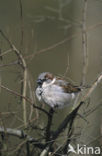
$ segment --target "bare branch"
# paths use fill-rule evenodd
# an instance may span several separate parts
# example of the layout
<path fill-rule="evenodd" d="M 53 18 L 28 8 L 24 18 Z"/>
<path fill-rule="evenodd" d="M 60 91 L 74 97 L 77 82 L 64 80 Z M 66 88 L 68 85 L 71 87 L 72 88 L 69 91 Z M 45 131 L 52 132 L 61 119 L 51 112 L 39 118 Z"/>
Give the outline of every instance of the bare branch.
<path fill-rule="evenodd" d="M 15 65 L 19 64 L 18 63 L 18 61 L 13 61 L 15 62 L 12 62 L 8 64 L 4 64 L 0 65 L 0 67 L 5 67 Z"/>
<path fill-rule="evenodd" d="M 86 80 L 86 76 L 88 64 L 88 58 L 87 43 L 87 32 L 86 25 L 87 11 L 87 0 L 83 0 L 84 2 L 83 12 L 82 27 L 82 47 L 83 59 L 83 63 L 82 78 L 82 85 L 85 85 Z"/>
<path fill-rule="evenodd" d="M 43 112 L 47 115 L 49 115 L 49 113 L 45 110 L 42 108 L 35 105 L 29 98 L 24 96 L 19 93 L 8 88 L 0 84 L 0 87 L 13 94 L 14 95 L 21 97 L 28 102 L 34 107 L 32 108 L 35 108 Z"/>
<path fill-rule="evenodd" d="M 2 53 L 1 55 L 0 53 L 0 57 L 1 57 L 13 51 L 11 50 L 13 49 L 8 49 L 10 50 L 7 50 L 3 52 Z"/>
<path fill-rule="evenodd" d="M 40 50 L 39 49 L 36 53 L 23 57 L 27 59 L 28 58 L 29 58 L 33 59 L 35 56 L 45 52 L 49 52 L 48 51 L 53 49 L 61 45 L 62 45 L 67 42 L 77 37 L 82 33 L 80 32 L 73 34 L 72 36 L 68 37 L 63 40 L 56 43 L 52 45 L 47 48 L 45 48 Z M 102 22 L 98 23 L 89 27 L 88 29 L 87 27 L 87 32 L 89 32 L 97 28 L 102 27 L 102 23 L 100 23 Z"/>
<path fill-rule="evenodd" d="M 20 12 L 21 25 L 21 43 L 20 41 L 21 48 L 21 50 L 23 46 L 24 34 L 24 26 L 23 17 L 23 13 L 22 0 L 19 0 Z"/>
<path fill-rule="evenodd" d="M 69 122 L 70 126 L 69 129 L 70 131 L 74 122 L 74 120 L 76 116 L 79 109 L 83 103 L 84 102 L 80 102 L 79 106 L 76 108 L 69 114 L 65 117 L 64 121 L 62 121 L 62 122 L 54 133 L 51 138 L 51 141 L 49 143 L 42 152 L 40 156 L 44 156 L 47 155 L 50 149 L 57 138 L 60 134 L 61 133 L 62 133 L 65 128 L 66 128 Z"/>
<path fill-rule="evenodd" d="M 88 91 L 84 97 L 82 97 L 82 101 L 84 101 L 89 97 L 90 97 L 93 92 L 96 88 L 98 84 L 102 81 L 102 74 L 101 74 L 92 85 L 90 89 Z"/>
<path fill-rule="evenodd" d="M 46 142 L 50 141 L 51 131 L 52 121 L 54 113 L 54 112 L 53 108 L 50 108 L 49 113 L 48 120 L 47 124 L 45 138 L 46 136 Z"/>
<path fill-rule="evenodd" d="M 18 60 L 22 61 L 21 62 L 21 66 L 24 72 L 23 84 L 23 88 L 22 95 L 24 97 L 26 96 L 27 88 L 27 66 L 25 61 L 22 55 L 18 49 L 16 49 L 16 48 L 4 33 L 1 29 L 0 32 L 3 37 L 8 43 L 13 51 L 14 51 L 18 58 Z M 26 126 L 27 121 L 26 106 L 26 102 L 24 98 L 22 100 L 23 110 L 23 117 L 25 125 Z"/>

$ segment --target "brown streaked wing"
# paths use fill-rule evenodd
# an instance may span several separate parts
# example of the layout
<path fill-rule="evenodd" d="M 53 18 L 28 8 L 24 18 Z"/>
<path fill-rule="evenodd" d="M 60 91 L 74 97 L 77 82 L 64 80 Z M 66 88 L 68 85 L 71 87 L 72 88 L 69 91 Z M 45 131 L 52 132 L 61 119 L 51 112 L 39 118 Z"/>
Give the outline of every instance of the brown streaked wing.
<path fill-rule="evenodd" d="M 62 79 L 58 77 L 57 76 L 56 82 L 54 84 L 58 85 L 62 87 L 65 93 L 76 93 L 82 90 L 76 86 L 74 86 L 63 79 Z"/>
<path fill-rule="evenodd" d="M 62 87 L 65 93 L 76 93 L 80 91 L 81 91 L 81 89 L 77 87 L 70 84 L 65 85 L 67 86 L 63 85 L 62 86 Z"/>

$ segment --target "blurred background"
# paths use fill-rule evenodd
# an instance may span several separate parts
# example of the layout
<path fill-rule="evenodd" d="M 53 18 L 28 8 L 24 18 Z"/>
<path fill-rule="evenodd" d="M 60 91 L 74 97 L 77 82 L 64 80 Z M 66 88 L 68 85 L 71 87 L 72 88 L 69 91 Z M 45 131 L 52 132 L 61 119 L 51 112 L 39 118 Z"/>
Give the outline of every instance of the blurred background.
<path fill-rule="evenodd" d="M 80 86 L 82 84 L 83 62 L 83 41 L 82 37 L 83 33 L 83 22 L 86 27 L 87 49 L 87 61 L 88 61 L 86 74 L 85 77 L 85 86 L 89 85 L 90 87 L 97 78 L 102 71 L 102 4 L 102 0 L 93 0 L 87 1 L 87 7 L 85 12 L 83 12 L 85 6 L 85 0 L 50 0 L 33 0 L 28 1 L 26 0 L 0 0 L 0 28 L 7 36 L 15 46 L 21 53 L 27 65 L 28 76 L 29 78 L 31 90 L 34 91 L 36 86 L 36 80 L 40 72 L 48 71 L 57 75 L 65 76 L 65 77 L 76 85 Z M 78 128 L 76 136 L 79 132 L 80 126 L 82 129 L 80 137 L 77 138 L 77 143 L 86 144 L 92 144 L 92 146 L 100 146 L 101 138 L 101 116 L 102 110 L 101 106 L 102 102 L 102 83 L 100 83 L 92 94 L 88 101 L 89 105 L 87 104 L 84 105 L 84 111 L 88 111 L 95 107 L 99 105 L 99 106 L 95 111 L 90 113 L 85 117 L 88 123 L 82 120 L 84 119 L 79 119 L 77 124 Z M 8 51 L 10 48 L 10 46 L 1 35 L 0 38 L 0 83 L 14 91 L 22 93 L 23 70 L 17 63 L 17 57 L 13 51 Z M 7 128 L 11 128 L 24 129 L 23 110 L 21 102 L 21 98 L 11 94 L 5 90 L 1 88 L 0 91 L 0 109 L 1 115 L 0 125 Z M 58 110 L 54 117 L 53 121 L 53 129 L 55 129 L 64 118 L 68 112 L 70 108 L 66 108 L 62 110 Z M 13 137 L 12 139 L 15 143 L 12 147 L 12 142 L 10 138 L 5 141 L 8 141 L 6 149 L 3 154 L 6 155 L 7 153 L 13 151 L 20 142 Z M 31 114 L 31 108 L 28 103 L 27 108 L 27 121 L 30 119 L 32 120 L 39 116 L 39 113 L 34 110 Z M 39 118 L 41 120 L 34 120 L 31 125 L 40 123 L 40 127 L 44 127 L 47 119 L 42 113 Z M 30 90 L 28 84 L 27 92 L 27 96 L 31 98 Z M 30 130 L 29 133 L 31 135 L 37 136 L 36 132 Z M 84 13 L 86 14 L 86 21 L 83 20 Z M 41 105 L 36 99 L 36 103 L 39 107 Z M 42 106 L 47 110 L 50 108 L 47 106 Z M 60 144 L 63 140 L 63 136 L 60 140 Z M 2 54 L 8 52 L 4 55 Z M 29 118 L 29 113 L 31 116 Z M 35 103 L 35 96 L 34 101 Z"/>

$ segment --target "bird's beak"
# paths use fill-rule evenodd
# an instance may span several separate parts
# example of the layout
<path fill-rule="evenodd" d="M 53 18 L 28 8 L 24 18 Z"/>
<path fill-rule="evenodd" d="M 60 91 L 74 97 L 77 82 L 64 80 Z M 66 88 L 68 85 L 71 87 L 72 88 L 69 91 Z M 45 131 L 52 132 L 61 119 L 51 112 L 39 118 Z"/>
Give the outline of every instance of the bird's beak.
<path fill-rule="evenodd" d="M 42 83 L 42 80 L 38 79 L 37 82 L 38 85 L 42 85 L 43 81 Z"/>

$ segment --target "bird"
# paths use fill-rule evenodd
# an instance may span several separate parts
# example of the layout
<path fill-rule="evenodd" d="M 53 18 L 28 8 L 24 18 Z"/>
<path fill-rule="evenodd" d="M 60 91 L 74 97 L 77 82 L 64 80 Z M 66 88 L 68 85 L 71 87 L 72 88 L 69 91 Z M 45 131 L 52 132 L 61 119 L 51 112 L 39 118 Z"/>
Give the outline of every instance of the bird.
<path fill-rule="evenodd" d="M 42 72 L 44 73 L 40 73 L 37 79 L 37 86 L 35 92 L 36 96 L 38 100 L 38 101 L 43 102 L 48 105 L 52 108 L 54 109 L 55 108 L 64 108 L 65 106 L 69 106 L 73 105 L 76 98 L 79 93 L 80 93 L 81 89 L 80 87 L 75 86 L 68 82 L 64 79 L 61 77 L 56 76 L 53 74 L 49 72 Z"/>

